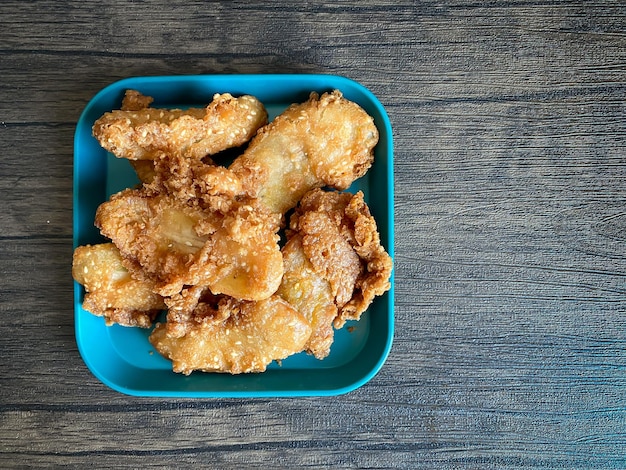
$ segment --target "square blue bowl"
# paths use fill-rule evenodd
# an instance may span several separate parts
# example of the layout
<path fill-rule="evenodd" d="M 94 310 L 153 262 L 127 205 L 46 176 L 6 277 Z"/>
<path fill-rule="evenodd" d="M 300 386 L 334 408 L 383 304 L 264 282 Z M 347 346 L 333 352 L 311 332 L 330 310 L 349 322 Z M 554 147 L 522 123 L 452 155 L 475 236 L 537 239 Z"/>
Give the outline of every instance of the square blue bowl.
<path fill-rule="evenodd" d="M 137 396 L 206 398 L 328 396 L 347 393 L 365 384 L 380 370 L 391 349 L 394 325 L 394 292 L 392 279 L 392 289 L 375 300 L 359 322 L 350 322 L 342 329 L 336 332 L 330 355 L 321 361 L 305 353 L 294 355 L 279 363 L 272 363 L 264 373 L 237 375 L 195 372 L 188 376 L 172 372 L 171 363 L 154 350 L 148 340 L 150 330 L 117 326 L 107 327 L 102 318 L 94 316 L 82 308 L 84 288 L 74 282 L 75 331 L 78 348 L 86 365 L 97 378 L 111 388 L 125 394 Z M 394 253 L 393 200 L 393 147 L 390 121 L 381 103 L 367 88 L 343 76 L 321 75 L 209 75 L 134 77 L 115 82 L 102 90 L 88 103 L 77 124 L 74 143 L 73 246 L 105 242 L 93 223 L 97 207 L 114 193 L 138 183 L 135 173 L 127 160 L 116 158 L 101 147 L 92 135 L 92 125 L 103 113 L 120 108 L 125 90 L 134 89 L 154 98 L 153 107 L 202 107 L 211 102 L 215 93 L 247 94 L 255 96 L 266 106 L 271 119 L 291 104 L 306 101 L 313 90 L 319 93 L 339 89 L 347 99 L 357 102 L 373 117 L 381 137 L 375 151 L 375 162 L 367 174 L 353 184 L 349 191 L 362 190 L 378 225 L 383 245 L 392 257 Z"/>

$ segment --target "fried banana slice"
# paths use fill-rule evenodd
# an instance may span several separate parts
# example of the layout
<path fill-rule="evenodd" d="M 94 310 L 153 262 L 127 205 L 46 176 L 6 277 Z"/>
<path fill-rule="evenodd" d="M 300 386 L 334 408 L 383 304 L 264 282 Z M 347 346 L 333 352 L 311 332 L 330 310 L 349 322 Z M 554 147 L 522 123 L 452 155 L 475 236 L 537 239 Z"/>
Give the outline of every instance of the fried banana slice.
<path fill-rule="evenodd" d="M 285 245 L 282 250 L 285 270 L 282 281 L 277 294 L 291 305 L 307 319 L 312 329 L 312 333 L 305 347 L 306 351 L 321 360 L 328 355 L 334 339 L 334 332 L 332 324 L 337 315 L 338 310 L 335 304 L 330 282 L 317 272 L 307 257 L 302 246 L 302 239 L 301 235 L 295 235 Z"/>
<path fill-rule="evenodd" d="M 380 296 L 390 288 L 392 261 L 382 246 L 376 224 L 363 198 L 362 191 L 356 194 L 332 192 L 315 189 L 305 195 L 291 218 L 287 236 L 288 240 L 283 250 L 285 273 L 277 293 L 307 318 L 314 330 L 306 347 L 306 351 L 321 359 L 328 355 L 334 337 L 333 328 L 342 328 L 347 320 L 358 320 L 376 296 Z"/>
<path fill-rule="evenodd" d="M 246 300 L 262 300 L 275 293 L 281 281 L 283 273 L 283 262 L 280 250 L 278 233 L 280 218 L 273 214 L 268 214 L 265 207 L 245 204 L 233 209 L 226 214 L 218 231 L 212 236 L 210 245 L 204 250 L 209 258 L 218 268 L 216 279 L 209 286 L 213 294 L 223 294 Z"/>
<path fill-rule="evenodd" d="M 213 100 L 206 108 L 172 109 L 148 108 L 152 98 L 146 97 L 135 91 L 128 91 L 121 109 L 106 113 L 95 122 L 92 131 L 102 147 L 118 157 L 133 160 L 151 160 L 162 154 L 181 154 L 193 159 L 200 159 L 229 148 L 240 146 L 249 141 L 259 128 L 267 122 L 267 113 L 263 105 L 255 97 L 249 96 L 234 97 L 228 93 L 214 95 Z"/>
<path fill-rule="evenodd" d="M 378 141 L 379 134 L 371 116 L 355 103 L 345 99 L 338 90 L 320 96 L 313 92 L 306 103 L 292 105 L 268 125 L 260 129 L 244 153 L 233 162 L 229 168 L 242 179 L 244 190 L 248 196 L 260 198 L 272 211 L 283 214 L 295 205 L 306 192 L 314 188 L 328 186 L 343 190 L 349 187 L 352 182 L 365 174 L 373 162 L 373 150 Z"/>
<path fill-rule="evenodd" d="M 166 194 L 152 194 L 146 188 L 135 190 L 125 190 L 113 196 L 97 209 L 95 222 L 102 234 L 113 241 L 124 257 L 125 265 L 139 276 L 143 274 L 154 280 L 160 295 L 171 296 L 181 291 L 185 285 L 209 287 L 214 294 L 222 293 L 245 300 L 259 300 L 268 297 L 276 291 L 282 277 L 283 269 L 278 236 L 279 220 L 277 216 L 268 213 L 264 207 L 247 204 L 237 205 L 225 214 L 188 204 Z"/>
<path fill-rule="evenodd" d="M 174 338 L 167 336 L 165 324 L 158 324 L 150 336 L 150 342 L 160 354 L 172 361 L 173 371 L 187 375 L 196 370 L 207 372 L 224 372 L 232 374 L 263 372 L 272 361 L 284 359 L 291 355 L 301 351 L 310 335 L 311 329 L 306 319 L 286 302 L 275 295 L 270 298 L 256 302 L 239 301 L 231 298 L 224 307 L 230 310 L 230 314 L 225 321 L 204 324 L 190 330 L 182 337 Z"/>
<path fill-rule="evenodd" d="M 72 275 L 77 282 L 85 287 L 86 292 L 83 303 L 83 308 L 97 316 L 103 316 L 107 325 L 118 324 L 126 326 L 150 327 L 158 313 L 165 308 L 164 298 L 153 292 L 154 285 L 150 281 L 134 279 L 123 265 L 121 255 L 116 247 L 111 242 L 102 244 L 81 246 L 76 248 L 73 256 Z"/>

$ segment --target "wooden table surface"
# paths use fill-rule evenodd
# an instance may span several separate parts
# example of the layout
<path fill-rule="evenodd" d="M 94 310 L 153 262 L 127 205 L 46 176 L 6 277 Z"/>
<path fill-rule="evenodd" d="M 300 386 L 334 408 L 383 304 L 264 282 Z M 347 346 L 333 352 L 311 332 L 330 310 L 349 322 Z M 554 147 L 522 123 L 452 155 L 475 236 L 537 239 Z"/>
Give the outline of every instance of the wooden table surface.
<path fill-rule="evenodd" d="M 626 6 L 623 2 L 577 1 L 474 1 L 466 0 L 302 2 L 36 1 L 0 2 L 0 240 L 0 352 L 0 468 L 57 467 L 218 468 L 626 468 Z M 370 382 L 353 392 L 330 398 L 199 399 L 145 398 L 122 395 L 99 382 L 82 362 L 75 343 L 71 271 L 73 135 L 80 112 L 97 91 L 115 81 L 132 75 L 330 73 L 357 80 L 377 95 L 391 118 L 395 143 L 395 340 L 388 361 Z"/>

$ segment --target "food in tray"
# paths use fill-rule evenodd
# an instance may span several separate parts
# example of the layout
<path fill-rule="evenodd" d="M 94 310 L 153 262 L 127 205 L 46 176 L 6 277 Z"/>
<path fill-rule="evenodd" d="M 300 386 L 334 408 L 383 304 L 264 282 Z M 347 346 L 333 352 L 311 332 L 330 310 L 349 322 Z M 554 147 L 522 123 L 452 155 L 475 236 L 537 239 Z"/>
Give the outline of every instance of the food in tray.
<path fill-rule="evenodd" d="M 306 103 L 292 105 L 268 125 L 260 129 L 245 152 L 234 161 L 230 168 L 242 181 L 245 194 L 259 199 L 274 212 L 283 213 L 294 207 L 304 194 L 311 189 L 327 186 L 342 190 L 347 188 L 357 179 L 363 176 L 373 163 L 373 150 L 378 140 L 379 134 L 372 118 L 358 105 L 343 98 L 338 91 L 321 95 L 313 94 Z"/>
<path fill-rule="evenodd" d="M 98 316 L 103 316 L 107 325 L 118 324 L 126 326 L 150 327 L 155 318 L 165 307 L 164 298 L 156 293 L 154 284 L 148 280 L 133 277 L 124 266 L 121 254 L 113 243 L 101 243 L 103 244 L 80 246 L 74 250 L 72 272 L 74 279 L 85 287 L 86 293 L 83 300 L 83 308 Z"/>
<path fill-rule="evenodd" d="M 344 98 L 339 91 L 319 95 L 313 92 L 307 102 L 292 105 L 268 124 L 264 107 L 255 97 L 218 94 L 206 108 L 183 111 L 151 108 L 152 98 L 130 89 L 125 96 L 121 108 L 98 118 L 92 132 L 106 150 L 131 161 L 142 184 L 113 195 L 97 209 L 95 224 L 110 243 L 76 248 L 73 263 L 73 278 L 85 287 L 84 309 L 104 317 L 108 325 L 151 327 L 158 311 L 166 310 L 165 323 L 156 323 L 149 340 L 158 352 L 172 361 L 173 371 L 188 374 L 194 371 L 240 373 L 264 371 L 270 362 L 304 351 L 321 360 L 329 354 L 335 329 L 342 328 L 347 320 L 358 320 L 374 299 L 390 288 L 392 260 L 381 245 L 375 221 L 361 194 L 341 193 L 371 168 L 378 132 L 373 120 L 360 106 Z M 223 166 L 213 161 L 222 150 L 247 145 L 229 166 Z M 281 244 L 279 231 L 285 227 L 286 242 Z"/>
<path fill-rule="evenodd" d="M 285 270 L 278 294 L 304 315 L 314 328 L 305 349 L 320 360 L 329 354 L 334 335 L 333 328 L 342 328 L 347 320 L 358 320 L 376 296 L 382 295 L 388 289 L 392 266 L 391 259 L 381 245 L 376 223 L 360 191 L 355 195 L 346 192 L 326 191 L 316 189 L 305 194 L 291 218 L 283 253 Z"/>
<path fill-rule="evenodd" d="M 174 372 L 189 374 L 195 370 L 210 372 L 227 372 L 232 374 L 264 371 L 273 360 L 280 360 L 302 351 L 311 333 L 311 326 L 305 317 L 277 295 L 273 295 L 266 299 L 252 302 L 239 300 L 231 297 L 223 297 L 215 309 L 214 315 L 220 320 L 211 321 L 214 314 L 204 311 L 204 322 L 195 324 L 182 336 L 168 335 L 166 324 L 157 324 L 149 340 L 159 352 L 172 361 Z"/>
<path fill-rule="evenodd" d="M 136 160 L 153 160 L 164 153 L 173 154 L 181 154 L 193 159 L 200 159 L 228 148 L 239 146 L 248 141 L 267 120 L 267 113 L 264 107 L 255 97 L 247 96 L 236 98 L 227 93 L 215 95 L 214 99 L 206 108 L 174 109 L 151 108 L 152 98 L 144 96 L 134 90 L 128 90 L 124 98 L 121 109 L 106 113 L 96 121 L 93 127 L 93 133 L 101 146 L 116 156 Z"/>
<path fill-rule="evenodd" d="M 192 204 L 168 194 L 154 194 L 146 188 L 126 190 L 116 194 L 98 208 L 95 221 L 102 234 L 111 239 L 119 249 L 127 263 L 128 268 L 135 277 L 149 279 L 155 283 L 155 290 L 162 296 L 173 296 L 188 286 L 207 286 L 215 293 L 222 293 L 246 300 L 260 300 L 268 297 L 276 291 L 281 280 L 283 271 L 278 232 L 278 218 L 259 205 L 237 203 L 232 205 L 226 213 L 204 208 L 198 203 Z"/>

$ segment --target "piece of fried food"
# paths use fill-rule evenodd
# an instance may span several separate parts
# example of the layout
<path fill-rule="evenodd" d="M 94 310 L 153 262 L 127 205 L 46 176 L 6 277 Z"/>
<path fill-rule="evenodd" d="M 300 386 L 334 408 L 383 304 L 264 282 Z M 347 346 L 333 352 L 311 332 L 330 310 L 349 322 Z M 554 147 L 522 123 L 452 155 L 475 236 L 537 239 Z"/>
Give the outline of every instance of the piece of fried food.
<path fill-rule="evenodd" d="M 164 155 L 150 162 L 153 166 L 153 175 L 145 185 L 147 189 L 155 194 L 168 194 L 180 201 L 225 214 L 239 201 L 246 199 L 242 196 L 242 187 L 240 179 L 226 167 L 194 160 L 178 155 Z"/>
<path fill-rule="evenodd" d="M 152 102 L 154 101 L 153 97 L 144 95 L 138 91 L 129 89 L 125 91 L 125 94 L 122 100 L 121 109 L 123 111 L 136 111 L 143 110 L 149 107 Z"/>
<path fill-rule="evenodd" d="M 111 242 L 103 244 L 80 246 L 75 249 L 73 256 L 72 275 L 77 282 L 84 286 L 86 292 L 83 303 L 83 308 L 95 315 L 104 317 L 106 325 L 119 324 L 125 326 L 136 326 L 146 328 L 150 327 L 158 313 L 166 307 L 164 300 L 161 296 L 153 292 L 154 286 L 150 281 L 134 279 L 123 265 L 121 256 L 117 248 Z"/>
<path fill-rule="evenodd" d="M 317 272 L 307 257 L 302 246 L 302 239 L 301 235 L 294 235 L 285 245 L 282 250 L 285 270 L 282 281 L 277 294 L 291 305 L 307 319 L 312 329 L 312 333 L 305 347 L 306 351 L 319 359 L 323 359 L 329 354 L 334 338 L 333 322 L 338 312 L 331 289 L 330 282 Z"/>
<path fill-rule="evenodd" d="M 240 146 L 249 141 L 259 128 L 267 122 L 267 112 L 259 100 L 251 96 L 234 97 L 228 93 L 214 95 L 213 100 L 206 108 L 174 109 L 150 108 L 151 98 L 145 97 L 136 91 L 128 90 L 121 109 L 106 113 L 96 121 L 93 127 L 93 134 L 102 147 L 118 157 L 133 160 L 151 160 L 163 154 L 181 154 L 193 159 L 200 159 L 229 148 Z"/>
<path fill-rule="evenodd" d="M 226 320 L 205 323 L 191 329 L 183 337 L 171 337 L 166 334 L 165 324 L 157 324 L 149 339 L 151 343 L 160 354 L 172 361 L 173 371 L 187 375 L 196 370 L 210 372 L 224 372 L 234 374 L 257 372 L 263 372 L 272 361 L 284 359 L 291 355 L 301 351 L 310 335 L 311 329 L 306 319 L 286 302 L 275 295 L 267 299 L 255 302 L 240 301 L 235 299 L 226 299 L 222 307 L 230 312 Z"/>
<path fill-rule="evenodd" d="M 371 116 L 355 103 L 345 99 L 338 90 L 320 96 L 313 92 L 305 103 L 292 105 L 269 124 L 259 130 L 242 156 L 238 157 L 229 168 L 242 179 L 244 191 L 248 196 L 260 198 L 272 211 L 283 214 L 295 205 L 309 189 L 327 186 L 342 190 L 348 188 L 352 182 L 366 173 L 373 161 L 373 149 L 378 141 L 379 134 Z"/>
<path fill-rule="evenodd" d="M 392 269 L 392 260 L 381 245 L 376 223 L 364 200 L 362 191 L 354 194 L 315 189 L 305 195 L 291 218 L 287 236 L 288 240 L 283 250 L 285 272 L 277 294 L 286 300 L 308 319 L 314 330 L 305 350 L 320 359 L 328 355 L 333 339 L 333 327 L 342 328 L 347 320 L 358 320 L 374 299 L 389 289 Z"/>
<path fill-rule="evenodd" d="M 223 322 L 230 316 L 231 312 L 227 304 L 229 297 L 222 295 L 215 295 L 208 288 L 199 286 L 190 286 L 185 288 L 179 293 L 165 299 L 168 310 L 165 326 L 165 334 L 171 338 L 178 338 L 183 336 L 193 329 L 210 323 Z"/>
<path fill-rule="evenodd" d="M 181 291 L 184 286 L 198 286 L 209 287 L 214 294 L 223 293 L 240 299 L 257 300 L 269 297 L 278 289 L 283 272 L 282 257 L 278 243 L 279 218 L 262 206 L 247 203 L 234 206 L 225 214 L 186 203 L 167 194 L 153 194 L 146 188 L 121 191 L 99 207 L 96 213 L 95 223 L 103 235 L 111 239 L 120 250 L 127 266 L 137 277 L 146 276 L 156 282 L 156 291 L 162 296 L 172 296 Z"/>

